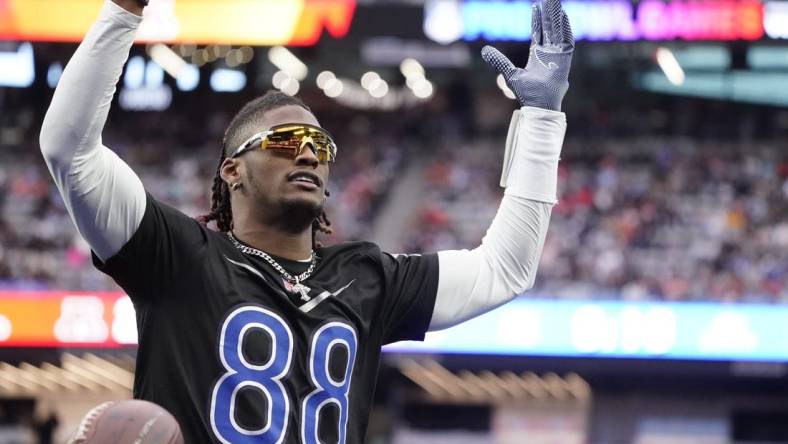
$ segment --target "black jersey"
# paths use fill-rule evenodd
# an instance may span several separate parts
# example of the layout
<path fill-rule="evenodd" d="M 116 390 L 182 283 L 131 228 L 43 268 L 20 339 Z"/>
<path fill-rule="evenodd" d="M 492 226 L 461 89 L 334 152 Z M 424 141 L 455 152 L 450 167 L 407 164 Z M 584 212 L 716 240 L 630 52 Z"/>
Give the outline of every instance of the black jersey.
<path fill-rule="evenodd" d="M 312 276 L 304 282 L 311 291 L 305 296 L 287 290 L 280 274 L 260 258 L 240 252 L 224 234 L 212 230 L 148 195 L 145 213 L 140 226 L 126 245 L 104 264 L 94 258 L 97 267 L 114 278 L 130 296 L 136 308 L 139 344 L 133 396 L 160 404 L 177 418 L 187 443 L 359 443 L 363 441 L 383 345 L 398 340 L 423 340 L 434 308 L 438 276 L 438 255 L 391 256 L 367 242 L 345 243 L 316 250 L 319 260 Z M 306 265 L 289 261 L 292 273 L 302 272 Z"/>

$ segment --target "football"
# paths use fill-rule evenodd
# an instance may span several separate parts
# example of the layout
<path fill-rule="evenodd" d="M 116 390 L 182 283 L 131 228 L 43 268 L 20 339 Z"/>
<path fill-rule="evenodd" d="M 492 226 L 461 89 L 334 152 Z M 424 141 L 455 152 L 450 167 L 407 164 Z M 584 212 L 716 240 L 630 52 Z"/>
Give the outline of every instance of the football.
<path fill-rule="evenodd" d="M 172 415 L 163 408 L 151 402 L 141 400 L 107 401 L 97 406 L 85 415 L 80 425 L 69 442 L 71 444 L 105 443 L 126 444 L 184 444 L 179 425 Z"/>

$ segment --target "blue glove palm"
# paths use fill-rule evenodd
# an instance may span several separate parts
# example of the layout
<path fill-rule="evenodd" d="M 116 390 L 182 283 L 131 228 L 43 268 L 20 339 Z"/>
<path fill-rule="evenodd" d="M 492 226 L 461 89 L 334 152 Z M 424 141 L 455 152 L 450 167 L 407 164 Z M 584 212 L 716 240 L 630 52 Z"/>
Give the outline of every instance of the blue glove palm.
<path fill-rule="evenodd" d="M 518 68 L 501 52 L 490 46 L 485 46 L 482 50 L 482 58 L 490 64 L 502 75 L 508 86 L 514 93 L 521 105 L 535 107 L 557 111 L 561 111 L 561 102 L 569 86 L 568 79 L 575 42 L 566 13 L 562 10 L 560 0 L 543 0 L 542 3 L 533 4 L 532 25 L 532 41 L 528 63 L 524 69 Z"/>

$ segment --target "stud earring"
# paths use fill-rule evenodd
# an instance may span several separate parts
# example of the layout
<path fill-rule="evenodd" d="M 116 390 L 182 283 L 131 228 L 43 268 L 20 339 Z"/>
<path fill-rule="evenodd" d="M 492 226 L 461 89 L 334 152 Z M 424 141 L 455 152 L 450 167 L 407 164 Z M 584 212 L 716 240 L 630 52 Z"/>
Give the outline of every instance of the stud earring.
<path fill-rule="evenodd" d="M 230 187 L 232 191 L 236 191 L 242 187 L 242 183 L 238 182 L 239 183 L 233 183 Z"/>

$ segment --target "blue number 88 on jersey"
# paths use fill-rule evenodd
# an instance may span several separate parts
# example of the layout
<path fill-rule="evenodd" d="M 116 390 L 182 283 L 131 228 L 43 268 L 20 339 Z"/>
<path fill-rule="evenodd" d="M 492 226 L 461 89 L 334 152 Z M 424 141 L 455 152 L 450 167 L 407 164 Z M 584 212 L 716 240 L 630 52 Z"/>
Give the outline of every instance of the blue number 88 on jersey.
<path fill-rule="evenodd" d="M 219 342 L 219 356 L 226 371 L 214 385 L 211 398 L 210 417 L 212 429 L 217 439 L 224 443 L 282 443 L 286 434 L 291 405 L 290 399 L 281 380 L 286 377 L 291 367 L 293 351 L 293 337 L 291 328 L 281 317 L 267 309 L 257 306 L 243 306 L 233 311 L 224 321 Z M 349 325 L 339 322 L 330 322 L 319 329 L 314 335 L 310 346 L 308 368 L 311 381 L 315 389 L 302 401 L 300 434 L 303 444 L 319 444 L 318 427 L 320 410 L 328 404 L 335 404 L 339 411 L 338 435 L 340 444 L 345 444 L 348 412 L 348 396 L 357 347 L 357 335 Z M 238 425 L 234 416 L 238 391 L 246 387 L 250 387 L 261 391 L 268 403 L 266 425 L 256 430 L 249 430 Z M 269 361 L 261 365 L 250 364 L 243 356 L 243 341 L 248 331 L 254 328 L 263 329 L 273 341 Z M 328 372 L 333 347 L 345 347 L 347 352 L 347 363 L 343 377 L 336 381 Z"/>

